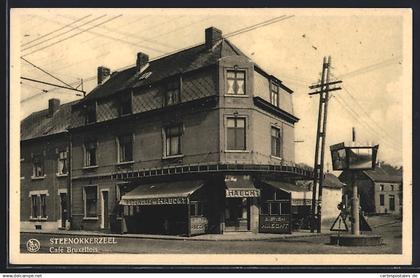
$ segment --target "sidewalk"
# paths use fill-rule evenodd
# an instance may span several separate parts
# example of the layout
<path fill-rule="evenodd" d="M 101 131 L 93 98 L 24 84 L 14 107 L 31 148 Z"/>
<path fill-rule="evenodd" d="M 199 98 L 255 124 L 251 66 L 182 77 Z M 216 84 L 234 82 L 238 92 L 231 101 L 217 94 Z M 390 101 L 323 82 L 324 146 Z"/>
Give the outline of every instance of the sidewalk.
<path fill-rule="evenodd" d="M 286 239 L 304 237 L 313 237 L 330 235 L 334 233 L 327 230 L 319 234 L 308 231 L 298 231 L 291 234 L 271 234 L 263 233 L 241 232 L 231 232 L 223 234 L 206 234 L 189 237 L 168 235 L 135 234 L 113 234 L 104 232 L 92 231 L 68 230 L 21 230 L 21 233 L 40 234 L 46 234 L 58 236 L 68 235 L 69 236 L 105 236 L 123 238 L 155 239 L 164 240 L 200 241 L 259 241 L 279 239 Z"/>

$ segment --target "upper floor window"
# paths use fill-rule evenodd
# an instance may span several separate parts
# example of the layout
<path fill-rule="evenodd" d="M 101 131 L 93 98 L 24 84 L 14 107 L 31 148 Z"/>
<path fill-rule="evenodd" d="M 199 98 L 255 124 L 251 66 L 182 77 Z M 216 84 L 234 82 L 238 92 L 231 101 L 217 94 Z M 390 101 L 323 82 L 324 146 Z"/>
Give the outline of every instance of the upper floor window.
<path fill-rule="evenodd" d="M 129 135 L 123 135 L 118 137 L 119 158 L 119 162 L 125 162 L 132 161 L 133 159 L 133 137 L 130 133 Z"/>
<path fill-rule="evenodd" d="M 85 115 L 85 119 L 86 123 L 92 123 L 96 122 L 96 102 L 92 103 L 91 103 L 86 106 Z"/>
<path fill-rule="evenodd" d="M 394 185 L 390 185 L 390 190 L 393 191 L 394 191 Z"/>
<path fill-rule="evenodd" d="M 31 195 L 31 218 L 38 218 L 39 212 L 38 206 L 39 207 L 38 195 Z"/>
<path fill-rule="evenodd" d="M 278 157 L 281 157 L 281 146 L 282 140 L 281 135 L 281 131 L 279 128 L 271 127 L 271 155 Z"/>
<path fill-rule="evenodd" d="M 279 106 L 279 86 L 273 82 L 271 82 L 270 95 L 270 100 L 271 104 L 277 107 Z"/>
<path fill-rule="evenodd" d="M 182 125 L 175 125 L 177 126 L 166 127 L 165 130 L 165 156 L 169 156 L 178 155 L 182 153 L 181 147 L 183 130 Z"/>
<path fill-rule="evenodd" d="M 241 70 L 228 70 L 227 73 L 227 94 L 230 95 L 245 95 L 246 90 L 246 86 L 245 71 Z"/>
<path fill-rule="evenodd" d="M 33 158 L 33 176 L 36 177 L 43 177 L 44 175 L 44 165 L 43 156 L 41 155 L 35 155 Z"/>
<path fill-rule="evenodd" d="M 382 184 L 380 184 L 380 191 L 384 191 L 384 185 Z"/>
<path fill-rule="evenodd" d="M 84 188 L 84 216 L 87 217 L 97 217 L 97 187 L 95 186 L 87 186 L 85 187 Z"/>
<path fill-rule="evenodd" d="M 236 118 L 227 118 L 227 149 L 230 150 L 246 150 L 246 143 L 245 122 L 245 118 L 238 118 L 234 117 Z"/>
<path fill-rule="evenodd" d="M 132 100 L 131 93 L 127 93 L 129 94 L 122 94 L 120 97 L 120 105 L 119 110 L 120 116 L 125 115 L 131 114 L 132 112 Z"/>
<path fill-rule="evenodd" d="M 85 167 L 94 166 L 98 165 L 97 164 L 96 157 L 96 153 L 97 145 L 96 141 L 92 140 L 93 141 L 89 141 L 84 144 L 85 154 L 84 159 L 85 157 Z"/>
<path fill-rule="evenodd" d="M 168 83 L 164 94 L 164 100 L 165 106 L 167 106 L 179 103 L 180 101 L 180 91 L 179 87 L 180 83 L 178 79 L 177 81 L 173 81 Z"/>
<path fill-rule="evenodd" d="M 67 155 L 67 151 L 60 151 L 59 154 L 57 164 L 57 174 L 60 175 L 64 175 L 68 173 L 68 168 Z"/>

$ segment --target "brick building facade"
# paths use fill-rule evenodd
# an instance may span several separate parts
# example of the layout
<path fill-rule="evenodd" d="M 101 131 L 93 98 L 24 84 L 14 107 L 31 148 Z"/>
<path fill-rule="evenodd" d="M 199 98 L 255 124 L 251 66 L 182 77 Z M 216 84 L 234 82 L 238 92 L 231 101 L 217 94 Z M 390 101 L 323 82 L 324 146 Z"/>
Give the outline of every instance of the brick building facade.
<path fill-rule="evenodd" d="M 231 231 L 276 232 L 291 232 L 291 194 L 278 189 L 270 180 L 293 184 L 298 179 L 311 179 L 312 171 L 294 165 L 294 126 L 298 119 L 293 113 L 292 91 L 279 80 L 259 67 L 230 42 L 223 38 L 221 31 L 211 27 L 205 31 L 205 43 L 149 62 L 149 57 L 142 52 L 137 55 L 136 66 L 120 71 L 113 72 L 105 67 L 98 67 L 98 86 L 83 99 L 70 105 L 68 126 L 62 133 L 62 143 L 68 147 L 71 165 L 67 188 L 72 229 L 175 234 L 221 233 Z M 33 186 L 23 183 L 21 188 Z M 50 180 L 43 179 L 51 186 Z"/>

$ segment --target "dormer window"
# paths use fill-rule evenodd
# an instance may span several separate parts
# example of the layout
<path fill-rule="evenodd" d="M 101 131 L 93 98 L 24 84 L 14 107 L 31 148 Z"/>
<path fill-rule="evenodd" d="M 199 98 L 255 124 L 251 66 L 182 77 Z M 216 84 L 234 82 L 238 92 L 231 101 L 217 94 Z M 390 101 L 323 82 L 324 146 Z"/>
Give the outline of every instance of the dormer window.
<path fill-rule="evenodd" d="M 97 122 L 96 121 L 96 102 L 88 104 L 87 104 L 85 109 L 85 118 L 86 124 L 91 123 Z"/>
<path fill-rule="evenodd" d="M 245 71 L 243 70 L 227 70 L 227 87 L 226 91 L 228 95 L 245 95 L 246 90 Z"/>
<path fill-rule="evenodd" d="M 273 82 L 271 82 L 270 91 L 270 103 L 275 106 L 278 107 L 279 105 L 279 86 Z"/>
<path fill-rule="evenodd" d="M 131 93 L 127 93 L 129 94 L 124 94 L 120 96 L 120 105 L 119 110 L 120 116 L 132 114 L 132 102 Z"/>
<path fill-rule="evenodd" d="M 180 81 L 178 80 L 170 82 L 169 82 L 166 87 L 166 89 L 164 95 L 164 100 L 165 106 L 167 106 L 176 104 L 180 102 Z"/>

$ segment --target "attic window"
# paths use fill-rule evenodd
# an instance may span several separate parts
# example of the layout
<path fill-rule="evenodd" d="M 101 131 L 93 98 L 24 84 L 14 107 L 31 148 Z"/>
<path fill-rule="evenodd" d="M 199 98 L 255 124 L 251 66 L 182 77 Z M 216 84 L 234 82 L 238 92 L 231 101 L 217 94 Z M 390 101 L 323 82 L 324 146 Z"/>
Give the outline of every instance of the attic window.
<path fill-rule="evenodd" d="M 85 107 L 85 120 L 86 124 L 96 122 L 96 102 L 89 104 Z"/>
<path fill-rule="evenodd" d="M 165 106 L 167 106 L 179 103 L 180 101 L 180 88 L 179 90 L 180 85 L 180 81 L 178 80 L 170 82 L 169 82 L 166 87 L 166 90 L 164 94 L 164 100 Z"/>
<path fill-rule="evenodd" d="M 127 93 L 129 94 L 124 94 L 120 96 L 120 106 L 119 108 L 120 116 L 124 115 L 128 115 L 132 113 L 132 102 L 131 93 Z"/>

